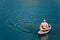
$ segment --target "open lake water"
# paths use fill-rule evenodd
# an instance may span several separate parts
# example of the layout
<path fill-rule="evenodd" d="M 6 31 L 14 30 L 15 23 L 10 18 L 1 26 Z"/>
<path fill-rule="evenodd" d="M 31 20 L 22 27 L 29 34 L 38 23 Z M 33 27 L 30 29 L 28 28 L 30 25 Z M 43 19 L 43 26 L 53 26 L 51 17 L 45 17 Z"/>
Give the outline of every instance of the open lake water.
<path fill-rule="evenodd" d="M 46 40 L 44 39 L 51 40 L 60 40 L 60 0 L 0 0 L 0 40 Z M 42 36 L 37 34 L 37 33 L 39 30 L 40 23 L 42 22 L 45 17 L 47 21 L 47 22 L 52 25 L 52 30 L 47 34 L 42 37 L 40 37 Z"/>

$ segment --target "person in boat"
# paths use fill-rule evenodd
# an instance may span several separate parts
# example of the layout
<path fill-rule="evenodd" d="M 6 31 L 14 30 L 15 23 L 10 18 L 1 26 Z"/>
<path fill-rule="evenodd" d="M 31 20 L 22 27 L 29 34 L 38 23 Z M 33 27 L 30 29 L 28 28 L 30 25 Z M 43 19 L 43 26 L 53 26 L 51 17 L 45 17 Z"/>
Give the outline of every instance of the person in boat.
<path fill-rule="evenodd" d="M 46 19 L 44 19 L 40 26 L 40 31 L 47 31 L 48 29 L 48 22 L 47 24 Z"/>

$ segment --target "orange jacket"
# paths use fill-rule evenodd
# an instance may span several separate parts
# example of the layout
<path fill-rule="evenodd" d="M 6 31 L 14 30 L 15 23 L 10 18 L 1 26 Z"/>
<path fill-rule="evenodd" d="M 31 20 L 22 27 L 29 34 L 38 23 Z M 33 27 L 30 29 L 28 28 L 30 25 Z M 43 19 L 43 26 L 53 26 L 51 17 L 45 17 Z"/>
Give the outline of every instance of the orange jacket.
<path fill-rule="evenodd" d="M 40 26 L 40 30 L 42 28 L 46 28 L 44 29 L 48 30 L 48 23 L 44 22 L 42 22 Z"/>

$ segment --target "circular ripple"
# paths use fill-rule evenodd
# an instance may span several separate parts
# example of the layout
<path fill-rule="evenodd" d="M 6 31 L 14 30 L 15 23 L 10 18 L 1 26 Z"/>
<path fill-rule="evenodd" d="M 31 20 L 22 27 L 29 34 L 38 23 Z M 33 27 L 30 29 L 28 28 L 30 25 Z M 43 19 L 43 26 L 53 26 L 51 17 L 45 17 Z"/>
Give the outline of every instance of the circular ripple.
<path fill-rule="evenodd" d="M 20 20 L 18 21 L 10 22 L 9 24 L 9 28 L 18 32 L 22 31 L 23 32 L 32 33 L 33 34 L 37 34 L 37 30 L 38 32 L 37 27 L 37 23 L 36 23 L 29 21 L 24 20 Z"/>

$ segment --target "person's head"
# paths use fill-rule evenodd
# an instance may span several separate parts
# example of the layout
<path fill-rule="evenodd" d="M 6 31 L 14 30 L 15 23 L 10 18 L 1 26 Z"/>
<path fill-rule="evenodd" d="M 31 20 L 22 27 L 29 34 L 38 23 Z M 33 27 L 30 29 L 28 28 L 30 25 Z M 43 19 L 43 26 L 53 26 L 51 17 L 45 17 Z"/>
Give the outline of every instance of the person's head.
<path fill-rule="evenodd" d="M 44 19 L 43 22 L 46 22 L 46 19 Z"/>

